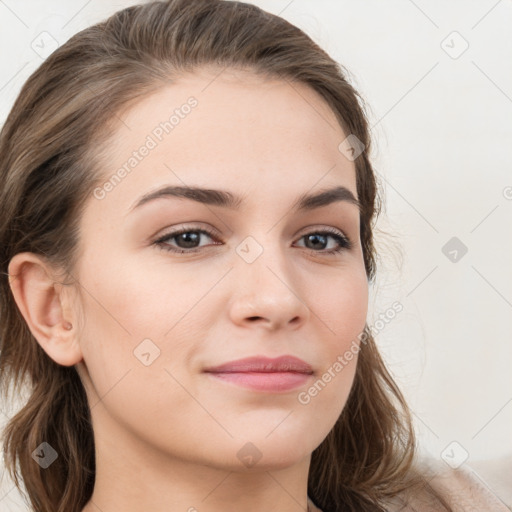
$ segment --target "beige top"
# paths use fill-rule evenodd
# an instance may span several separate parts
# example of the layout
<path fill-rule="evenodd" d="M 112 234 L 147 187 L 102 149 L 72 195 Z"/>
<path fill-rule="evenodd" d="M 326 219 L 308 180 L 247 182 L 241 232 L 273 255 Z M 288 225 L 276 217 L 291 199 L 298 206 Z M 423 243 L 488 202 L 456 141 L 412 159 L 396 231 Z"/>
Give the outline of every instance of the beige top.
<path fill-rule="evenodd" d="M 466 464 L 457 469 L 452 469 L 442 461 L 425 460 L 423 463 L 428 473 L 434 475 L 429 481 L 431 486 L 440 493 L 452 508 L 454 512 L 512 512 L 512 458 L 507 458 L 495 463 L 475 463 L 474 467 L 480 467 L 479 472 Z M 387 512 L 439 512 L 438 507 L 429 499 L 428 494 L 420 495 L 402 495 L 389 500 L 385 505 Z M 322 512 L 309 498 L 308 502 L 311 512 Z M 486 479 L 481 475 L 486 475 Z"/>
<path fill-rule="evenodd" d="M 510 480 L 512 472 L 508 473 L 509 482 L 506 488 L 503 484 L 497 485 L 492 485 L 467 464 L 465 464 L 457 469 L 453 469 L 446 465 L 443 461 L 435 462 L 430 461 L 427 465 L 434 470 L 434 475 L 430 480 L 430 485 L 443 496 L 454 512 L 510 512 L 512 508 L 512 501 L 510 501 L 510 494 L 512 487 Z M 438 512 L 438 507 L 429 499 L 428 495 L 416 496 L 410 496 L 406 499 L 398 497 L 389 502 L 389 512 Z"/>

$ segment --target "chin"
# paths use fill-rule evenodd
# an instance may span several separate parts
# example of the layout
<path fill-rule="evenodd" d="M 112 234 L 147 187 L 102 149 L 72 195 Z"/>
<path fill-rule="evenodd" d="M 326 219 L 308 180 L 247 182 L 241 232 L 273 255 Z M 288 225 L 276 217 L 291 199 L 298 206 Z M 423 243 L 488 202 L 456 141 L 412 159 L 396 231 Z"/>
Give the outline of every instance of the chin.
<path fill-rule="evenodd" d="M 300 462 L 311 454 L 312 450 L 308 451 L 308 443 L 304 442 L 307 434 L 298 432 L 296 436 L 281 436 L 274 432 L 270 436 L 266 437 L 268 432 L 255 436 L 246 436 L 243 441 L 236 441 L 236 464 L 238 472 L 241 467 L 249 471 L 255 471 L 278 470 L 290 467 Z"/>

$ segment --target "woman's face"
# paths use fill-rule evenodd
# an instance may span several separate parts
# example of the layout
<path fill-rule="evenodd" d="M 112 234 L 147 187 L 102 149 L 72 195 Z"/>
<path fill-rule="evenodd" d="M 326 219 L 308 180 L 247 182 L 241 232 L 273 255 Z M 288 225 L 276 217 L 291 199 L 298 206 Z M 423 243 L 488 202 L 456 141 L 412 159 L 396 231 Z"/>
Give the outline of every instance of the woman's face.
<path fill-rule="evenodd" d="M 84 321 L 77 333 L 83 360 L 76 366 L 87 388 L 96 435 L 107 445 L 129 439 L 171 457 L 208 465 L 241 470 L 245 466 L 284 467 L 306 459 L 331 430 L 345 404 L 354 376 L 357 356 L 348 362 L 342 355 L 353 346 L 364 327 L 367 313 L 368 287 L 359 235 L 359 209 L 348 197 L 350 193 L 357 199 L 355 165 L 337 148 L 346 137 L 324 101 L 305 85 L 262 79 L 246 72 L 201 73 L 186 76 L 138 103 L 123 115 L 115 135 L 102 150 L 104 181 L 89 199 L 81 223 L 80 260 L 74 276 L 80 281 L 80 313 Z M 204 370 L 248 357 L 274 358 L 289 355 L 310 364 L 312 373 L 247 373 L 248 366 L 230 368 L 239 372 L 211 373 Z M 185 198 L 170 194 L 140 202 L 143 197 L 165 187 L 208 189 Z M 328 201 L 308 201 L 302 210 L 296 206 L 307 196 L 344 186 L 347 191 Z M 350 240 L 352 248 L 346 248 L 341 236 Z"/>

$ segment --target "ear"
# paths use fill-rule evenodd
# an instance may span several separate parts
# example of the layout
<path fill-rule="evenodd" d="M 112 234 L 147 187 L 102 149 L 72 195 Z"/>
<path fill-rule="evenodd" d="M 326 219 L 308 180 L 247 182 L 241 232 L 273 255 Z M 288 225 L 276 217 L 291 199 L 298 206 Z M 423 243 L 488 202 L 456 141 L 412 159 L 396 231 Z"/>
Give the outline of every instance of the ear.
<path fill-rule="evenodd" d="M 83 357 L 76 331 L 76 322 L 73 328 L 73 312 L 71 308 L 68 290 L 55 279 L 55 273 L 45 258 L 30 252 L 23 252 L 15 255 L 10 261 L 8 268 L 10 287 L 17 305 L 35 339 L 43 349 L 55 362 L 64 366 L 71 366 L 81 361 Z"/>

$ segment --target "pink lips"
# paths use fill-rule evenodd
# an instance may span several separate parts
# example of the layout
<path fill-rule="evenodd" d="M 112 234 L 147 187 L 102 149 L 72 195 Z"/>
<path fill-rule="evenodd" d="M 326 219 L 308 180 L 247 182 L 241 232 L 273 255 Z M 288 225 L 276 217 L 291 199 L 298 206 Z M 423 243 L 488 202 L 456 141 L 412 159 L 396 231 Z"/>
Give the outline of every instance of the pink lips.
<path fill-rule="evenodd" d="M 274 392 L 291 390 L 305 383 L 313 373 L 312 367 L 304 361 L 293 356 L 286 355 L 277 358 L 257 357 L 251 357 L 230 362 L 214 367 L 207 368 L 203 371 L 217 378 L 244 387 L 262 391 Z"/>

